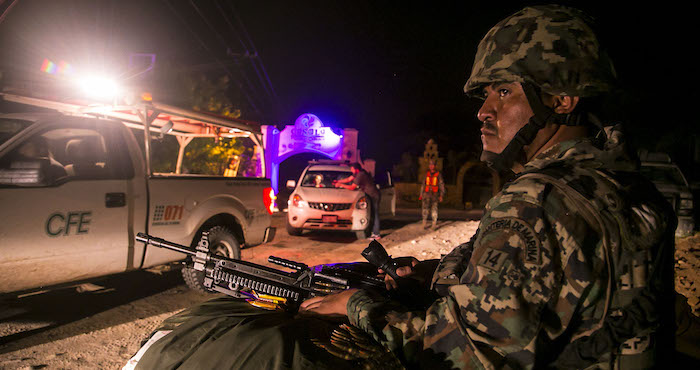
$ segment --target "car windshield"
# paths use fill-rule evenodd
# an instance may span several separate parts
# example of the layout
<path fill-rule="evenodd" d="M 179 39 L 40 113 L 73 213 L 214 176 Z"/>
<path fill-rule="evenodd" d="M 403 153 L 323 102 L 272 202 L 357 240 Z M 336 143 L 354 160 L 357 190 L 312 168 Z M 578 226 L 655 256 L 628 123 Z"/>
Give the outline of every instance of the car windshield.
<path fill-rule="evenodd" d="M 641 168 L 641 173 L 650 180 L 654 182 L 665 183 L 669 183 L 674 185 L 683 186 L 687 186 L 687 184 L 679 169 L 677 167 L 669 166 L 644 166 L 644 164 Z"/>
<path fill-rule="evenodd" d="M 307 171 L 302 181 L 301 186 L 304 187 L 325 187 L 334 188 L 333 181 L 343 179 L 349 177 L 352 173 L 348 171 L 333 171 L 327 170 L 325 171 Z"/>
<path fill-rule="evenodd" d="M 4 144 L 4 143 L 24 129 L 32 124 L 31 121 L 15 119 L 8 119 L 4 118 L 0 120 L 0 145 Z"/>

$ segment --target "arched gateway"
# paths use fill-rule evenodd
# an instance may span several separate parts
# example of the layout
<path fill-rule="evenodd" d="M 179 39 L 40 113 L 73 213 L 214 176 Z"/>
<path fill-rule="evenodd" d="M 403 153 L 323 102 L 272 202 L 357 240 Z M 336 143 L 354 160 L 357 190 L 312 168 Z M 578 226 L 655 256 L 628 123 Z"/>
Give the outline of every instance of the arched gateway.
<path fill-rule="evenodd" d="M 263 142 L 265 153 L 265 176 L 271 179 L 271 186 L 278 195 L 279 181 L 279 167 L 280 163 L 294 154 L 305 153 L 315 153 L 324 155 L 331 159 L 358 162 L 357 144 L 358 132 L 354 129 L 340 129 L 338 134 L 329 127 L 324 126 L 321 120 L 313 114 L 306 113 L 299 116 L 293 125 L 286 126 L 281 132 L 274 126 L 262 125 Z"/>

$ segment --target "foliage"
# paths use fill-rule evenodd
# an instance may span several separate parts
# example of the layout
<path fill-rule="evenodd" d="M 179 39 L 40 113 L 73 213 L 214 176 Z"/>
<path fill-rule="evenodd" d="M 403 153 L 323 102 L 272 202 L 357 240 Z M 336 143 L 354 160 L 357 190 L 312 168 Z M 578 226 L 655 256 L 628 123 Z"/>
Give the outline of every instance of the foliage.
<path fill-rule="evenodd" d="M 179 145 L 176 138 L 171 135 L 165 135 L 161 138 L 152 136 L 151 141 L 151 165 L 153 173 L 175 173 L 176 169 L 177 156 L 179 149 Z M 144 135 L 142 131 L 140 135 Z"/>
<path fill-rule="evenodd" d="M 200 72 L 192 72 L 183 67 L 166 63 L 158 66 L 156 73 L 156 83 L 158 87 L 153 99 L 200 111 L 214 113 L 233 118 L 239 118 L 242 114 L 239 102 L 234 102 L 231 98 L 236 92 L 228 75 L 208 74 Z"/>
<path fill-rule="evenodd" d="M 446 183 L 454 184 L 458 182 L 457 176 L 459 171 L 464 164 L 472 157 L 472 154 L 467 151 L 458 152 L 452 149 L 448 151 L 443 172 L 443 178 Z"/>
<path fill-rule="evenodd" d="M 184 82 L 190 98 L 189 105 L 195 110 L 211 112 L 233 118 L 239 118 L 241 115 L 241 110 L 235 107 L 227 94 L 229 87 L 230 80 L 228 76 L 224 75 L 214 79 L 211 79 L 202 73 L 197 75 L 184 75 Z"/>
<path fill-rule="evenodd" d="M 254 154 L 253 143 L 248 139 L 236 139 L 224 138 L 217 140 L 213 138 L 196 138 L 186 147 L 183 163 L 183 173 L 214 175 L 218 176 L 222 175 L 232 160 L 238 163 L 238 176 L 245 176 L 246 172 L 254 161 Z"/>
<path fill-rule="evenodd" d="M 393 166 L 392 175 L 396 181 L 400 181 L 409 183 L 417 181 L 417 159 L 409 152 L 404 152 L 401 156 L 401 161 Z"/>
<path fill-rule="evenodd" d="M 226 75 L 207 74 L 200 72 L 189 72 L 186 68 L 168 63 L 158 66 L 156 73 L 156 84 L 159 88 L 154 95 L 155 100 L 195 110 L 213 113 L 232 118 L 240 118 L 241 110 L 231 98 L 233 92 L 230 78 Z M 257 165 L 252 141 L 247 138 L 194 138 L 185 149 L 181 171 L 183 173 L 221 176 L 232 161 L 236 163 L 237 176 L 255 176 Z M 179 144 L 174 136 L 166 135 L 162 137 L 152 137 L 152 171 L 159 173 L 175 173 Z"/>

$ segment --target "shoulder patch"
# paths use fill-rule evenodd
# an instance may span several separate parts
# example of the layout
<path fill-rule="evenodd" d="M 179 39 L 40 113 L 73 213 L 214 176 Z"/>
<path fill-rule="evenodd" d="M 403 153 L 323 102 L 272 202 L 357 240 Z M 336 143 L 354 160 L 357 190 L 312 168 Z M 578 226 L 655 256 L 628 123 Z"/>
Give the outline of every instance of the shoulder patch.
<path fill-rule="evenodd" d="M 509 255 L 505 252 L 496 249 L 488 247 L 485 251 L 481 256 L 478 262 L 478 266 L 481 266 L 493 271 L 498 272 L 501 268 Z"/>
<path fill-rule="evenodd" d="M 505 217 L 492 221 L 484 230 L 483 235 L 484 235 L 497 230 L 510 230 L 521 239 L 525 247 L 523 255 L 523 261 L 527 264 L 541 265 L 542 261 L 541 254 L 541 243 L 534 230 L 528 223 L 521 219 L 512 217 Z"/>

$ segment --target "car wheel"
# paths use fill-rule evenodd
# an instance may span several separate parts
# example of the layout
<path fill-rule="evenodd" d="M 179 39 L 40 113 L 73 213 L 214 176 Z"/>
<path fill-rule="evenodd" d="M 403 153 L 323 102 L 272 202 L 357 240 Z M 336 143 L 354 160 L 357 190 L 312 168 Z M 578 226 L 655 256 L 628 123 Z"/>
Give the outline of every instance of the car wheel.
<path fill-rule="evenodd" d="M 212 254 L 223 256 L 234 259 L 240 259 L 241 253 L 240 248 L 240 244 L 234 234 L 227 227 L 221 226 L 215 226 L 208 230 L 209 249 Z M 204 272 L 195 270 L 189 266 L 182 269 L 182 276 L 187 286 L 194 290 L 208 292 L 203 283 L 204 279 Z"/>
<path fill-rule="evenodd" d="M 371 229 L 371 222 L 369 222 L 365 229 L 355 231 L 356 237 L 359 240 L 367 239 L 370 235 Z"/>
<path fill-rule="evenodd" d="M 302 234 L 303 230 L 302 228 L 296 228 L 292 226 L 289 222 L 289 220 L 287 217 L 286 229 L 289 235 L 294 236 L 299 236 Z"/>

